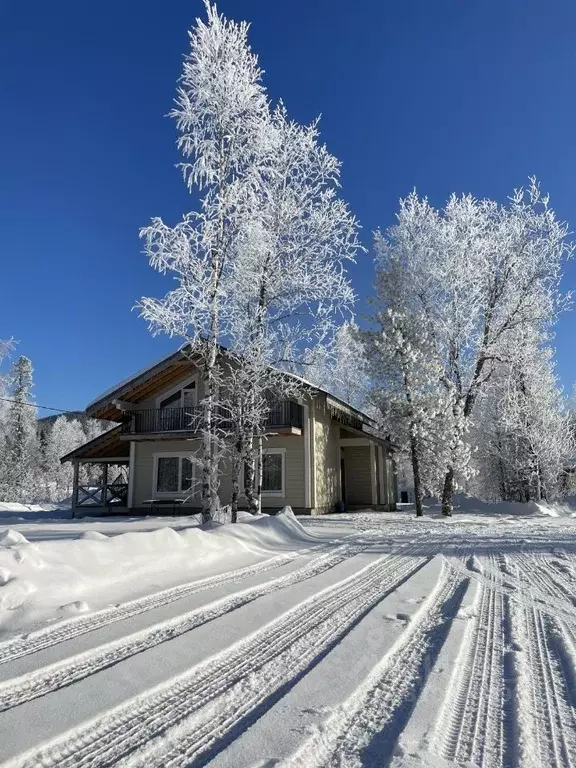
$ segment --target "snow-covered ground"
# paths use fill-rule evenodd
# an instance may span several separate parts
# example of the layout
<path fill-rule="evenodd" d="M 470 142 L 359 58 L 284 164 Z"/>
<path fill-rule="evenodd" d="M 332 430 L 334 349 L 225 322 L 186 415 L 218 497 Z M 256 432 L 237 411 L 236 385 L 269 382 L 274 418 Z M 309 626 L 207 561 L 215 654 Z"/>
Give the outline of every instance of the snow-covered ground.
<path fill-rule="evenodd" d="M 444 521 L 434 511 L 419 521 L 406 510 L 392 514 L 367 512 L 297 520 L 289 514 L 203 530 L 187 519 L 48 521 L 28 522 L 0 529 L 0 597 L 6 603 L 0 614 L 0 756 L 10 767 L 213 766 L 220 768 L 312 768 L 316 766 L 418 768 L 457 766 L 576 766 L 576 521 L 569 506 L 551 509 L 500 507 L 462 503 L 461 514 Z"/>

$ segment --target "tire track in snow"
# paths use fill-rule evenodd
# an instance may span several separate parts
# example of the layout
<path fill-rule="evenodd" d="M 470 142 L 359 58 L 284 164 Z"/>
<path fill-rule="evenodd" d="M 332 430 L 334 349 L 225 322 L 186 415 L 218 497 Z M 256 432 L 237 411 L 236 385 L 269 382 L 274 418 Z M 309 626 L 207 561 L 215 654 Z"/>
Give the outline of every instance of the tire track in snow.
<path fill-rule="evenodd" d="M 522 685 L 529 688 L 518 693 L 517 712 L 520 722 L 526 724 L 524 746 L 525 761 L 520 764 L 527 767 L 546 766 L 552 768 L 563 768 L 576 765 L 576 710 L 574 706 L 573 676 L 567 667 L 566 647 L 561 645 L 563 635 L 560 624 L 539 610 L 530 598 L 526 596 L 527 605 L 511 600 L 511 612 L 515 649 L 514 653 L 517 673 Z"/>
<path fill-rule="evenodd" d="M 201 591 L 262 573 L 290 563 L 302 553 L 287 553 L 288 554 L 270 558 L 260 563 L 233 571 L 165 589 L 119 605 L 106 608 L 86 616 L 76 617 L 70 619 L 0 644 L 0 664 L 4 664 L 113 623 L 168 604 Z"/>
<path fill-rule="evenodd" d="M 0 664 L 4 664 L 21 657 L 34 653 L 62 642 L 108 625 L 166 605 L 196 593 L 261 574 L 289 564 L 300 557 L 326 547 L 325 543 L 314 547 L 290 552 L 272 557 L 259 563 L 172 587 L 117 605 L 102 609 L 84 616 L 74 617 L 29 633 L 23 637 L 19 637 L 0 643 Z M 358 539 L 357 535 L 344 537 Z"/>
<path fill-rule="evenodd" d="M 496 767 L 513 763 L 512 754 L 514 750 L 511 740 L 512 722 L 511 705 L 509 695 L 509 665 L 506 660 L 507 648 L 507 627 L 506 596 L 501 587 L 502 578 L 494 560 L 490 557 L 488 569 L 482 569 L 487 580 L 481 583 L 475 620 L 468 625 L 459 657 L 454 686 L 448 693 L 437 724 L 434 747 L 445 759 L 461 764 Z M 505 569 L 506 563 L 502 560 L 500 567 Z"/>
<path fill-rule="evenodd" d="M 334 548 L 332 552 L 323 554 L 295 571 L 272 580 L 240 591 L 193 610 L 116 640 L 70 657 L 0 684 L 0 708 L 1 712 L 69 685 L 144 651 L 192 630 L 197 627 L 245 605 L 263 596 L 314 577 L 365 550 L 372 542 L 362 538 L 353 543 L 343 544 Z"/>
<path fill-rule="evenodd" d="M 565 610 L 569 607 L 572 614 L 576 603 L 576 598 L 573 593 L 573 587 L 567 585 L 555 577 L 556 572 L 551 568 L 551 564 L 536 555 L 529 556 L 522 553 L 515 559 L 521 571 L 526 583 L 532 586 L 535 585 L 546 599 L 552 598 L 561 605 L 563 605 Z"/>
<path fill-rule="evenodd" d="M 323 726 L 310 737 L 294 755 L 281 763 L 282 768 L 324 768 L 330 766 L 376 768 L 387 764 L 393 753 L 399 735 L 408 721 L 429 674 L 447 637 L 451 622 L 456 614 L 469 583 L 469 579 L 456 572 L 445 563 L 442 574 L 435 588 L 412 619 L 404 633 L 354 693 L 336 711 Z"/>
<path fill-rule="evenodd" d="M 203 764 L 254 721 L 333 647 L 367 612 L 426 563 L 429 558 L 385 555 L 343 580 L 321 591 L 226 650 L 199 664 L 186 673 L 135 698 L 42 747 L 13 760 L 7 765 L 20 768 L 45 768 L 56 765 L 60 768 L 106 768 L 124 761 L 136 765 L 157 766 Z"/>

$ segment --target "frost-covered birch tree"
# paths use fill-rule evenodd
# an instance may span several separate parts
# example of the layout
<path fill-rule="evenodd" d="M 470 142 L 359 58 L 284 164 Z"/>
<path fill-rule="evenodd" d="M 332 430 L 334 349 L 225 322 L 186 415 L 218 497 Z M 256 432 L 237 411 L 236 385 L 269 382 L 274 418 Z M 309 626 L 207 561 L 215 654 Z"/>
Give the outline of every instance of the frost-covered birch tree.
<path fill-rule="evenodd" d="M 273 369 L 304 373 L 315 357 L 317 350 L 331 343 L 345 313 L 351 309 L 355 297 L 345 267 L 353 260 L 359 248 L 357 221 L 339 194 L 340 162 L 320 143 L 317 121 L 306 127 L 289 120 L 285 106 L 280 104 L 268 117 L 263 134 L 262 156 L 251 189 L 253 196 L 252 214 L 246 221 L 243 243 L 234 266 L 234 278 L 238 289 L 231 329 L 232 347 L 240 366 L 247 365 L 250 370 L 248 400 L 254 402 L 256 418 L 252 418 L 243 445 L 246 453 L 245 493 L 253 510 L 258 503 L 253 490 L 255 477 L 260 473 L 254 470 L 265 423 L 264 393 L 272 394 L 277 399 L 295 394 L 295 381 Z"/>
<path fill-rule="evenodd" d="M 489 200 L 478 200 L 469 195 L 451 197 L 440 212 L 414 193 L 401 202 L 397 223 L 381 236 L 386 255 L 395 254 L 406 261 L 404 289 L 408 291 L 420 318 L 427 343 L 429 359 L 440 367 L 439 380 L 452 405 L 448 443 L 449 452 L 442 488 L 442 511 L 446 516 L 452 514 L 452 498 L 458 477 L 468 466 L 467 436 L 476 404 L 499 364 L 512 362 L 513 357 L 522 353 L 522 347 L 511 342 L 530 336 L 518 331 L 532 329 L 537 333 L 552 325 L 565 302 L 559 288 L 563 262 L 572 252 L 566 225 L 557 220 L 546 196 L 542 194 L 535 180 L 531 180 L 529 188 L 516 190 L 506 206 Z"/>
<path fill-rule="evenodd" d="M 202 518 L 208 521 L 219 504 L 218 492 L 219 434 L 217 401 L 220 378 L 218 351 L 229 331 L 230 294 L 235 288 L 230 278 L 249 204 L 255 198 L 249 194 L 249 185 L 257 176 L 254 166 L 261 153 L 261 133 L 268 109 L 257 60 L 247 42 L 248 25 L 227 20 L 217 12 L 216 7 L 206 3 L 207 21 L 198 19 L 190 32 L 190 52 L 186 55 L 175 106 L 171 113 L 179 131 L 178 146 L 183 155 L 182 172 L 190 193 L 200 195 L 200 208 L 189 213 L 173 227 L 156 218 L 142 232 L 151 265 L 160 272 L 173 274 L 178 286 L 161 299 L 145 298 L 140 301 L 141 313 L 155 333 L 162 332 L 184 339 L 188 352 L 200 366 L 204 384 L 202 433 L 201 478 Z"/>
<path fill-rule="evenodd" d="M 400 452 L 407 456 L 412 470 L 414 485 L 416 516 L 423 516 L 423 496 L 438 494 L 447 463 L 454 409 L 452 388 L 442 386 L 442 366 L 438 356 L 432 353 L 435 341 L 427 329 L 426 317 L 418 299 L 417 287 L 422 278 L 419 272 L 425 263 L 418 247 L 397 247 L 391 244 L 379 233 L 375 235 L 375 250 L 377 257 L 376 282 L 376 296 L 372 301 L 372 328 L 361 332 L 372 383 L 369 399 L 376 408 L 383 426 Z M 431 210 L 420 221 L 421 232 L 434 227 L 437 220 Z"/>

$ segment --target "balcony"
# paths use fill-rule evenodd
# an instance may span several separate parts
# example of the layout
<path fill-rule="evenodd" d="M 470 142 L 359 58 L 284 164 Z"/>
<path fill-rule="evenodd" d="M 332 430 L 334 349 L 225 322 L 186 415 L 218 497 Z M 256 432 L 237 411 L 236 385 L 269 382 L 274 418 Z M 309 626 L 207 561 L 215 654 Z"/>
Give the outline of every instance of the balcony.
<path fill-rule="evenodd" d="M 172 408 L 137 410 L 125 412 L 125 420 L 122 425 L 122 436 L 139 435 L 183 433 L 187 436 L 200 433 L 202 429 L 202 407 L 188 407 L 186 408 Z M 270 432 L 275 431 L 288 434 L 300 434 L 303 426 L 303 409 L 301 404 L 288 400 L 272 403 L 266 422 L 266 430 Z M 217 411 L 219 422 L 223 429 L 230 428 L 230 422 L 223 413 Z"/>

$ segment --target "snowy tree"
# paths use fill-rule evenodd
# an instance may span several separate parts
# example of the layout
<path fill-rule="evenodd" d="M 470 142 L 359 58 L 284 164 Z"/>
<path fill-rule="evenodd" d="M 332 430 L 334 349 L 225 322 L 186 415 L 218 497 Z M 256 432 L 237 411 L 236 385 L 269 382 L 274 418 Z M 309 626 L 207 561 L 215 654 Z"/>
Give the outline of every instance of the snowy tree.
<path fill-rule="evenodd" d="M 11 401 L 7 418 L 5 447 L 2 464 L 2 494 L 4 498 L 26 504 L 37 496 L 37 472 L 39 456 L 39 450 L 36 427 L 36 411 L 33 405 L 32 391 L 33 385 L 33 371 L 31 361 L 23 355 L 14 363 L 11 373 Z"/>
<path fill-rule="evenodd" d="M 225 20 L 209 2 L 206 6 L 207 22 L 198 19 L 190 34 L 191 49 L 185 60 L 173 116 L 179 132 L 178 145 L 185 159 L 182 168 L 189 192 L 201 195 L 200 209 L 189 213 L 173 228 L 157 217 L 142 233 L 151 265 L 161 273 L 171 272 L 176 276 L 177 287 L 162 299 L 144 298 L 140 303 L 142 314 L 154 332 L 164 332 L 184 339 L 189 353 L 201 368 L 204 386 L 201 499 L 203 519 L 208 520 L 218 506 L 218 470 L 219 456 L 217 402 L 220 377 L 218 350 L 229 332 L 228 311 L 231 267 L 238 249 L 239 236 L 250 199 L 249 186 L 257 156 L 262 123 L 267 113 L 266 97 L 261 82 L 261 71 L 247 41 L 248 24 Z"/>
<path fill-rule="evenodd" d="M 458 476 L 466 472 L 468 463 L 467 438 L 475 405 L 500 363 L 512 361 L 522 350 L 514 342 L 525 337 L 518 333 L 519 329 L 542 329 L 550 326 L 565 302 L 559 290 L 563 262 L 573 249 L 567 241 L 567 227 L 557 220 L 546 196 L 542 195 L 535 181 L 531 180 L 529 187 L 515 192 L 506 206 L 487 200 L 478 200 L 468 195 L 452 197 L 440 212 L 414 193 L 401 203 L 397 224 L 380 237 L 379 259 L 397 258 L 403 264 L 404 278 L 401 288 L 408 291 L 422 323 L 422 333 L 427 337 L 429 359 L 440 367 L 440 381 L 453 405 L 450 421 L 449 456 L 442 488 L 442 510 L 448 516 L 452 511 L 452 498 Z"/>
<path fill-rule="evenodd" d="M 413 475 L 416 515 L 422 516 L 424 495 L 438 493 L 449 455 L 449 444 L 454 408 L 452 393 L 440 384 L 441 369 L 437 361 L 429 356 L 429 342 L 416 316 L 400 309 L 401 300 L 406 294 L 396 297 L 389 293 L 388 307 L 374 316 L 374 323 L 379 329 L 363 331 L 363 337 L 372 377 L 372 388 L 368 397 L 376 408 L 382 425 L 399 451 L 408 457 Z M 393 285 L 393 281 L 385 279 L 388 275 L 380 273 L 378 283 L 380 287 L 380 300 L 384 299 L 384 291 Z"/>
<path fill-rule="evenodd" d="M 5 454 L 5 444 L 9 406 L 9 376 L 4 373 L 0 373 L 0 468 L 2 464 L 2 458 Z M 0 340 L 0 366 L 13 350 L 15 345 L 13 340 Z"/>
<path fill-rule="evenodd" d="M 371 385 L 362 334 L 358 326 L 353 321 L 346 321 L 336 330 L 331 344 L 323 345 L 316 349 L 316 357 L 306 369 L 306 377 L 313 383 L 328 392 L 359 409 L 369 409 L 368 394 Z"/>
<path fill-rule="evenodd" d="M 526 345 L 524 356 L 516 358 L 512 365 L 500 365 L 480 403 L 479 413 L 475 416 L 478 448 L 478 473 L 477 484 L 481 485 L 485 496 L 520 501 L 553 498 L 562 493 L 566 464 L 574 456 L 574 436 L 571 416 L 555 375 L 552 348 L 534 340 L 533 346 Z"/>
<path fill-rule="evenodd" d="M 93 440 L 105 432 L 112 427 L 110 423 L 98 419 L 86 418 L 83 425 L 84 438 L 78 445 Z M 102 481 L 102 469 L 99 464 L 85 463 L 80 466 L 79 480 L 82 485 L 93 486 L 99 485 Z"/>
<path fill-rule="evenodd" d="M 222 414 L 240 408 L 247 433 L 240 442 L 248 453 L 246 491 L 255 506 L 253 465 L 266 417 L 265 392 L 277 399 L 286 395 L 287 377 L 274 377 L 269 366 L 295 369 L 304 365 L 316 346 L 327 342 L 336 326 L 333 318 L 353 301 L 353 294 L 343 266 L 358 250 L 356 221 L 338 195 L 339 163 L 318 141 L 317 123 L 304 127 L 290 121 L 283 104 L 270 111 L 261 81 L 261 72 L 247 42 L 247 24 L 230 22 L 218 15 L 214 6 L 207 5 L 208 22 L 198 21 L 190 34 L 192 51 L 186 58 L 174 116 L 180 133 L 179 145 L 186 160 L 182 167 L 190 192 L 201 195 L 200 211 L 191 213 L 173 228 L 156 219 L 143 232 L 151 265 L 160 271 L 175 273 L 178 286 L 162 300 L 143 298 L 139 306 L 154 332 L 165 332 L 185 339 L 185 348 L 201 368 L 204 381 L 202 471 L 202 511 L 206 521 L 218 504 L 218 465 L 223 449 L 238 444 L 236 428 L 231 432 Z M 231 388 L 237 394 L 223 402 L 223 370 L 219 346 L 228 346 L 236 380 Z M 241 379 L 249 384 L 248 398 L 238 398 L 237 382 Z"/>
<path fill-rule="evenodd" d="M 60 459 L 87 441 L 85 432 L 81 423 L 76 419 L 69 419 L 65 416 L 59 416 L 53 423 L 47 432 L 44 440 L 42 465 L 44 477 L 44 485 L 46 489 L 46 498 L 55 501 L 61 501 L 69 497 L 72 491 L 73 477 L 73 467 L 71 463 L 62 464 Z"/>
<path fill-rule="evenodd" d="M 231 306 L 234 311 L 230 334 L 239 365 L 246 364 L 252 372 L 249 397 L 253 398 L 258 419 L 254 421 L 243 443 L 252 456 L 246 463 L 246 494 L 252 499 L 254 454 L 261 453 L 261 439 L 266 413 L 257 404 L 265 402 L 263 395 L 272 391 L 276 399 L 294 394 L 295 380 L 272 373 L 270 367 L 306 374 L 306 367 L 316 359 L 318 350 L 332 343 L 339 326 L 338 319 L 352 307 L 354 296 L 345 268 L 346 263 L 353 261 L 360 246 L 357 237 L 358 223 L 338 194 L 340 164 L 319 141 L 317 121 L 306 127 L 289 120 L 285 106 L 280 103 L 263 125 L 260 161 L 253 167 L 252 202 L 233 270 L 236 291 Z"/>

